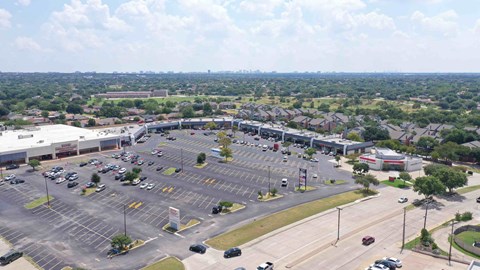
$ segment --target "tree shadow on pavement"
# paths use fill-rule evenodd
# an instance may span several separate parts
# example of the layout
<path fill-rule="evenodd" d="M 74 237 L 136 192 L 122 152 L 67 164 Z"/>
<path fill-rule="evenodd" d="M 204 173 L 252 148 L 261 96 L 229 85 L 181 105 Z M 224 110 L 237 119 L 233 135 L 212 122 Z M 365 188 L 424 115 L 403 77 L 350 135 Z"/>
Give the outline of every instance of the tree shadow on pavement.
<path fill-rule="evenodd" d="M 455 193 L 446 193 L 442 195 L 438 196 L 437 197 L 445 200 L 451 202 L 463 202 L 466 198 L 466 197 L 460 194 L 453 192 Z"/>

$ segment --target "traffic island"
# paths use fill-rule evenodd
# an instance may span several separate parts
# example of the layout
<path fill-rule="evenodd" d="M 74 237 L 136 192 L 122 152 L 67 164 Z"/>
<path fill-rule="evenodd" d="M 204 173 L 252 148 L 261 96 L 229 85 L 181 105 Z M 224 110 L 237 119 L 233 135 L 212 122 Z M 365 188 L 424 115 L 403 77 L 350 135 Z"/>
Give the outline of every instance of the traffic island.
<path fill-rule="evenodd" d="M 315 190 L 318 188 L 311 186 L 306 186 L 301 187 L 296 187 L 295 190 L 297 192 L 303 192 L 301 193 Z"/>
<path fill-rule="evenodd" d="M 279 194 L 273 194 L 270 193 L 266 194 L 259 194 L 258 198 L 257 196 L 258 201 L 265 202 L 274 200 L 279 199 L 283 197 L 283 195 Z"/>
<path fill-rule="evenodd" d="M 185 230 L 197 225 L 200 224 L 200 221 L 195 219 L 191 219 L 187 224 L 180 224 L 180 229 L 178 230 L 175 229 L 169 226 L 171 225 L 168 223 L 163 226 L 162 229 L 163 230 L 169 233 L 173 234 L 178 233 Z"/>
<path fill-rule="evenodd" d="M 163 172 L 163 175 L 165 175 L 169 176 L 173 174 L 174 173 L 175 173 L 176 168 L 172 167 L 171 167 L 167 169 Z"/>
<path fill-rule="evenodd" d="M 338 185 L 345 184 L 346 182 L 346 180 L 338 180 L 332 179 L 330 180 L 325 180 L 324 183 L 326 185 Z"/>
<path fill-rule="evenodd" d="M 205 162 L 206 163 L 198 164 L 194 165 L 194 168 L 202 169 L 203 168 L 209 164 Z"/>
<path fill-rule="evenodd" d="M 222 209 L 220 215 L 224 215 L 236 212 L 237 211 L 239 211 L 245 208 L 246 208 L 246 206 L 242 204 L 235 203 L 234 202 L 232 207 Z"/>
<path fill-rule="evenodd" d="M 82 188 L 81 193 L 81 195 L 85 196 L 89 196 L 91 194 L 95 192 L 96 188 L 94 187 L 90 188 Z"/>
<path fill-rule="evenodd" d="M 47 200 L 47 196 L 42 197 L 35 200 L 31 202 L 24 205 L 25 208 L 30 210 L 40 206 L 43 205 L 49 201 L 55 200 L 54 199 L 54 197 L 49 195 Z"/>

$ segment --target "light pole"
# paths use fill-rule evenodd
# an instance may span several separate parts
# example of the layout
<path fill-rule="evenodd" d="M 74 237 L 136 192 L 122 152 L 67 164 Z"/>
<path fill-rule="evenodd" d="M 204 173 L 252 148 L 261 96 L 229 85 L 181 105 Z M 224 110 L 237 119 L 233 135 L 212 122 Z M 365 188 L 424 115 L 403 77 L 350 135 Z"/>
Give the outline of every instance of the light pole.
<path fill-rule="evenodd" d="M 123 209 L 124 207 L 123 211 L 124 209 L 124 235 L 127 236 L 126 225 L 126 206 L 124 203 L 123 207 L 124 205 Z"/>
<path fill-rule="evenodd" d="M 338 220 L 337 235 L 337 241 L 339 241 L 340 237 L 340 211 L 344 209 L 341 208 L 339 207 L 336 207 L 338 211 Z"/>
<path fill-rule="evenodd" d="M 455 219 L 452 219 L 452 224 L 450 238 L 449 254 L 448 258 L 449 262 L 450 267 L 451 265 L 451 256 L 452 244 L 454 236 L 453 234 L 454 232 L 454 223 Z"/>
<path fill-rule="evenodd" d="M 403 251 L 405 243 L 405 234 L 406 218 L 406 207 L 404 207 L 404 211 L 403 226 L 402 242 L 402 245 L 401 252 Z"/>
<path fill-rule="evenodd" d="M 182 174 L 183 172 L 183 149 L 181 149 L 181 164 Z"/>
<path fill-rule="evenodd" d="M 50 208 L 51 206 L 50 207 L 49 195 L 47 182 L 47 178 L 48 177 L 44 176 L 46 190 L 47 198 L 47 207 Z"/>
<path fill-rule="evenodd" d="M 271 186 L 270 179 L 270 173 L 271 167 L 272 166 L 268 165 L 268 194 L 270 195 Z"/>
<path fill-rule="evenodd" d="M 428 212 L 428 208 L 429 204 L 427 201 L 426 205 L 424 219 L 424 225 L 423 227 L 425 230 L 426 226 Z"/>

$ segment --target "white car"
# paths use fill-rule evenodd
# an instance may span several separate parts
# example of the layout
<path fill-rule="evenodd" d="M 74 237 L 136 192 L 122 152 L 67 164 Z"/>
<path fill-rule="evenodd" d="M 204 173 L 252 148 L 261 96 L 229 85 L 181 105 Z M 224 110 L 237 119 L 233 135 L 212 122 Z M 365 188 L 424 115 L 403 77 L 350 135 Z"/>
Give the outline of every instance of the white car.
<path fill-rule="evenodd" d="M 126 168 L 122 168 L 120 169 L 119 169 L 118 173 L 120 174 L 124 174 L 126 172 Z"/>
<path fill-rule="evenodd" d="M 373 264 L 371 265 L 364 270 L 389 270 L 389 268 L 381 264 Z"/>
<path fill-rule="evenodd" d="M 59 184 L 64 182 L 65 180 L 66 182 L 66 178 L 62 177 L 60 177 L 56 180 L 56 184 Z"/>
<path fill-rule="evenodd" d="M 155 186 L 155 184 L 153 183 L 150 184 L 149 183 L 146 189 L 149 190 L 153 189 Z"/>
<path fill-rule="evenodd" d="M 393 257 L 384 257 L 383 260 L 386 260 L 391 262 L 395 264 L 397 268 L 401 268 L 402 267 L 402 263 L 401 260 L 398 259 Z"/>
<path fill-rule="evenodd" d="M 408 201 L 408 198 L 406 197 L 400 197 L 398 200 L 399 203 L 404 203 Z"/>
<path fill-rule="evenodd" d="M 147 187 L 148 185 L 148 183 L 143 183 L 138 187 L 141 189 L 143 189 Z"/>
<path fill-rule="evenodd" d="M 98 185 L 95 191 L 97 192 L 101 192 L 101 191 L 105 190 L 106 186 L 105 184 L 101 184 L 99 185 Z"/>
<path fill-rule="evenodd" d="M 7 181 L 13 180 L 17 177 L 16 176 L 15 174 L 12 174 L 5 177 L 6 182 Z"/>
<path fill-rule="evenodd" d="M 312 162 L 318 162 L 320 161 L 316 158 L 313 158 L 309 160 Z"/>
<path fill-rule="evenodd" d="M 155 155 L 159 152 L 156 150 L 155 150 L 151 151 L 152 156 L 153 155 Z"/>
<path fill-rule="evenodd" d="M 317 178 L 318 176 L 318 175 L 314 173 L 313 175 L 312 173 L 312 178 Z"/>
<path fill-rule="evenodd" d="M 137 185 L 141 182 L 139 178 L 135 179 L 134 179 L 131 184 L 133 185 Z"/>

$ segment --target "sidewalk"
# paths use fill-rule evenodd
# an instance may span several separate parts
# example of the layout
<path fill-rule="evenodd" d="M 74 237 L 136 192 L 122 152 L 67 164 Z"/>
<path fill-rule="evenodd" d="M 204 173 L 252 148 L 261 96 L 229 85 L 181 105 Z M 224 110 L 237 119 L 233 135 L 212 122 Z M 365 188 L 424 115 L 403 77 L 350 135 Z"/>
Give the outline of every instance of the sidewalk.
<path fill-rule="evenodd" d="M 448 253 L 450 247 L 450 243 L 448 239 L 451 233 L 451 226 L 447 226 L 436 231 L 431 235 L 440 249 Z M 470 261 L 475 258 L 473 258 L 463 253 L 456 249 L 457 248 L 452 247 L 451 252 L 452 250 L 452 258 L 453 258 L 465 261 Z M 480 222 L 480 217 L 476 217 L 474 216 L 472 220 L 466 222 L 454 223 L 454 230 L 459 227 L 467 225 L 478 225 Z"/>

